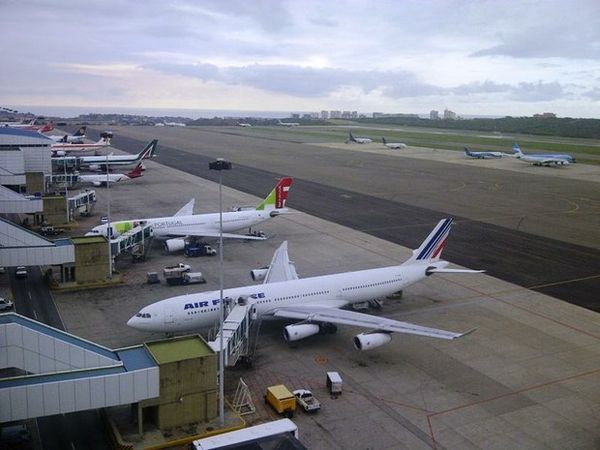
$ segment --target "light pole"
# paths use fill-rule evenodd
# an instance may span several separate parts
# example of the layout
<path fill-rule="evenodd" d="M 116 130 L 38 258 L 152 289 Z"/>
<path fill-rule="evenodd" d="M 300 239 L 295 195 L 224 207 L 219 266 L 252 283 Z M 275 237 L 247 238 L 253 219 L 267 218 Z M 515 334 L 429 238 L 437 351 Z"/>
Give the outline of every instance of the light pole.
<path fill-rule="evenodd" d="M 218 160 L 209 163 L 209 169 L 218 171 L 219 175 L 219 282 L 220 286 L 219 317 L 219 333 L 220 337 L 219 352 L 219 406 L 220 426 L 224 427 L 224 380 L 223 327 L 224 318 L 223 285 L 223 233 L 222 190 L 222 170 L 232 170 L 232 163 L 221 158 L 216 159 Z"/>
<path fill-rule="evenodd" d="M 106 175 L 107 197 L 107 227 L 108 249 L 108 276 L 109 280 L 112 280 L 112 254 L 111 241 L 112 233 L 110 213 L 110 200 L 109 173 L 109 155 L 107 150 L 106 152 Z"/>

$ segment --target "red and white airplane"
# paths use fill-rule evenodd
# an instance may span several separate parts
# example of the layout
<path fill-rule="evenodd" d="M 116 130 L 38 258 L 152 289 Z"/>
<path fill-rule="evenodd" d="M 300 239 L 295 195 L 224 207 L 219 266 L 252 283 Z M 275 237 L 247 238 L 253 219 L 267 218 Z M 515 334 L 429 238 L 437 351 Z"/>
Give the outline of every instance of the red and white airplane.
<path fill-rule="evenodd" d="M 80 143 L 58 142 L 51 145 L 52 156 L 64 156 L 70 152 L 80 152 L 101 149 L 99 148 L 109 147 L 111 144 L 111 139 L 114 135 L 110 132 L 102 132 L 101 135 L 100 140 L 94 143 Z"/>
<path fill-rule="evenodd" d="M 54 122 L 50 121 L 44 124 L 36 124 L 36 122 L 40 118 L 36 118 L 27 123 L 15 122 L 0 122 L 0 126 L 12 128 L 17 128 L 23 130 L 38 131 L 42 133 L 44 132 L 48 132 L 54 129 Z"/>
<path fill-rule="evenodd" d="M 127 173 L 113 174 L 79 174 L 79 182 L 84 183 L 91 184 L 95 186 L 107 186 L 108 183 L 112 184 L 113 183 L 124 181 L 130 181 L 143 175 L 142 170 L 142 165 L 140 162 L 134 169 Z"/>

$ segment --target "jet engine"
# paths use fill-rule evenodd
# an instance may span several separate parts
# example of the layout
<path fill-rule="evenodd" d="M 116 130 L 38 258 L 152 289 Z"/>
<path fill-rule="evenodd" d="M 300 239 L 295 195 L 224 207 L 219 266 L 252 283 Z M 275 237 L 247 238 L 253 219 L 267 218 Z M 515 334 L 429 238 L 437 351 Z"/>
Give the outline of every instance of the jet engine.
<path fill-rule="evenodd" d="M 184 250 L 185 244 L 185 239 L 181 238 L 172 238 L 174 239 L 169 239 L 164 242 L 165 247 L 166 251 L 170 253 Z"/>
<path fill-rule="evenodd" d="M 88 168 L 89 170 L 94 171 L 99 171 L 101 170 L 103 166 L 96 164 L 90 164 Z"/>
<path fill-rule="evenodd" d="M 268 266 L 264 268 L 251 270 L 250 274 L 253 281 L 263 281 L 266 276 L 268 271 Z"/>
<path fill-rule="evenodd" d="M 66 156 L 66 152 L 65 151 L 57 150 L 52 152 L 52 156 L 57 156 L 61 157 Z"/>
<path fill-rule="evenodd" d="M 285 340 L 290 342 L 300 340 L 319 333 L 320 329 L 319 324 L 301 324 L 297 325 L 289 325 L 284 328 L 284 336 Z"/>
<path fill-rule="evenodd" d="M 392 340 L 390 333 L 370 333 L 368 334 L 362 333 L 354 336 L 354 345 L 357 350 L 364 351 L 370 350 L 379 347 L 388 343 Z"/>

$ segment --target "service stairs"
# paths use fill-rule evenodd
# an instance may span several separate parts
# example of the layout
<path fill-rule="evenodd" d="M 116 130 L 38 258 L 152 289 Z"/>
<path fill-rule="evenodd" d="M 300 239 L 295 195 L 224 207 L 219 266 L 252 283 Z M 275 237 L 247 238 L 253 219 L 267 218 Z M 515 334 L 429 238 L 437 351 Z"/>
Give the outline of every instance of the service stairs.
<path fill-rule="evenodd" d="M 209 346 L 218 354 L 221 348 L 221 335 L 224 352 L 224 361 L 225 367 L 233 367 L 243 358 L 248 359 L 253 355 L 255 338 L 253 339 L 255 328 L 253 325 L 257 317 L 255 305 L 247 303 L 246 299 L 239 299 L 232 308 L 227 306 L 232 303 L 231 299 L 224 299 L 226 317 L 224 320 L 222 329 L 218 330 L 214 339 L 208 342 Z"/>

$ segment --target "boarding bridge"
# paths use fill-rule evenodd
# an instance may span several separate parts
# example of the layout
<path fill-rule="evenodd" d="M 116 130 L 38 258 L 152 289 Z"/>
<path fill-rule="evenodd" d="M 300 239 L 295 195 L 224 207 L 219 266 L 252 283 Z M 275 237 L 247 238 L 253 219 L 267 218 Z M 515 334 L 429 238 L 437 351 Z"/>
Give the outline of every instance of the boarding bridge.
<path fill-rule="evenodd" d="M 82 215 L 86 216 L 90 215 L 96 202 L 96 194 L 94 190 L 87 190 L 72 197 L 68 198 L 68 208 L 70 217 L 72 217 L 76 211 L 77 212 Z"/>
<path fill-rule="evenodd" d="M 64 186 L 71 187 L 79 183 L 80 182 L 80 178 L 78 173 L 69 173 L 65 174 L 55 174 L 46 176 L 46 184 L 49 185 L 59 184 Z"/>
<path fill-rule="evenodd" d="M 141 221 L 140 224 L 132 229 L 119 235 L 120 236 L 111 239 L 111 253 L 113 257 L 125 252 L 131 253 L 135 256 L 143 256 L 151 244 L 153 236 L 153 230 L 150 224 Z"/>
<path fill-rule="evenodd" d="M 221 347 L 221 333 L 223 337 L 224 361 L 225 367 L 233 367 L 243 357 L 249 358 L 253 352 L 250 333 L 253 323 L 257 317 L 255 305 L 247 303 L 246 299 L 240 298 L 236 304 L 230 309 L 227 305 L 231 304 L 231 299 L 224 299 L 226 317 L 223 323 L 223 327 L 218 332 L 214 340 L 208 342 L 208 345 L 218 354 Z"/>

